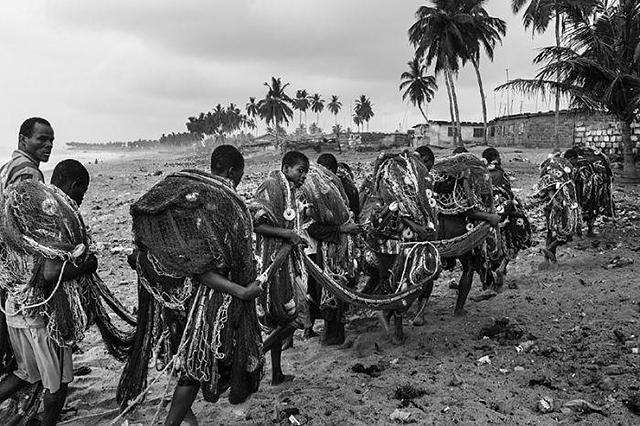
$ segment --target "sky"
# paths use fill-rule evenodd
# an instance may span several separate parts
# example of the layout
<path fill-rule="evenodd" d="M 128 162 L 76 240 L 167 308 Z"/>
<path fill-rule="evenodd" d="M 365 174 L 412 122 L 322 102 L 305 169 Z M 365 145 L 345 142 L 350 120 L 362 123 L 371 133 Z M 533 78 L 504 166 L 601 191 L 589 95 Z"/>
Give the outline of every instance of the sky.
<path fill-rule="evenodd" d="M 0 91 L 0 153 L 5 156 L 17 144 L 17 128 L 28 116 L 43 116 L 53 123 L 58 147 L 69 141 L 99 142 L 157 138 L 163 133 L 185 131 L 186 117 L 232 102 L 244 106 L 250 96 L 259 98 L 265 95 L 264 82 L 277 75 L 290 84 L 287 92 L 293 96 L 298 88 L 327 97 L 336 94 L 344 104 L 338 122 L 349 127 L 352 103 L 362 93 L 371 98 L 375 115 L 370 124 L 371 131 L 406 130 L 422 120 L 418 110 L 401 99 L 398 84 L 413 51 L 406 34 L 418 7 L 426 2 L 414 0 L 232 0 L 5 0 L 0 4 Z M 487 0 L 488 12 L 507 21 L 508 32 L 492 63 L 483 58 L 481 66 L 490 118 L 505 112 L 507 94 L 495 94 L 492 89 L 505 81 L 507 67 L 511 78 L 532 77 L 537 69 L 530 63 L 538 48 L 553 43 L 553 32 L 534 36 L 522 28 L 521 17 L 512 15 L 509 0 Z M 470 65 L 459 74 L 457 86 L 461 120 L 480 121 L 482 117 L 476 77 Z M 511 95 L 511 113 L 553 109 L 553 100 L 529 99 Z M 449 108 L 444 82 L 429 107 L 430 119 L 449 119 Z M 319 125 L 327 130 L 335 123 L 333 115 L 322 113 Z M 308 112 L 308 125 L 316 116 Z"/>

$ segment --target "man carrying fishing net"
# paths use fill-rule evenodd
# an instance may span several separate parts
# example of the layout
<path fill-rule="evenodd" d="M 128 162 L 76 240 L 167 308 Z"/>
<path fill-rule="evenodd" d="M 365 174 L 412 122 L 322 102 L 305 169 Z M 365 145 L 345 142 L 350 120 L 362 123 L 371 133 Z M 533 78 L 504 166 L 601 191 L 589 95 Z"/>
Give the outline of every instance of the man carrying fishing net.
<path fill-rule="evenodd" d="M 273 277 L 265 283 L 265 290 L 258 299 L 258 312 L 261 324 L 268 330 L 283 330 L 282 337 L 271 348 L 272 376 L 271 385 L 277 385 L 292 380 L 294 376 L 284 374 L 282 370 L 281 357 L 283 342 L 290 341 L 296 328 L 310 328 L 310 317 L 308 313 L 306 270 L 303 263 L 303 248 L 308 245 L 308 235 L 302 227 L 302 217 L 305 206 L 300 188 L 303 184 L 309 171 L 309 159 L 303 154 L 296 151 L 289 151 L 283 157 L 280 170 L 273 170 L 256 191 L 251 206 L 257 238 L 257 248 L 261 262 L 261 270 L 265 271 L 270 267 L 274 257 L 284 246 L 292 246 L 285 262 L 278 268 Z"/>
<path fill-rule="evenodd" d="M 508 263 L 516 257 L 519 251 L 531 246 L 532 240 L 532 232 L 530 223 L 523 205 L 513 193 L 509 176 L 502 166 L 500 154 L 497 149 L 490 147 L 483 151 L 482 156 L 487 165 L 487 169 L 491 178 L 496 211 L 500 216 L 500 234 L 502 246 L 502 250 L 493 250 L 494 253 L 499 251 L 498 255 L 490 259 L 492 273 L 496 276 L 491 278 L 496 284 L 498 290 L 502 285 L 503 278 L 506 273 Z"/>
<path fill-rule="evenodd" d="M 94 273 L 97 267 L 97 260 L 94 254 L 88 252 L 89 241 L 78 210 L 89 184 L 89 174 L 82 164 L 74 160 L 66 160 L 56 165 L 51 178 L 52 187 L 46 187 L 36 180 L 25 179 L 7 186 L 2 197 L 4 214 L 2 218 L 1 227 L 4 246 L 3 261 L 0 267 L 0 286 L 7 297 L 3 305 L 12 350 L 15 356 L 16 369 L 5 376 L 0 385 L 0 403 L 30 384 L 40 383 L 44 391 L 43 399 L 44 411 L 42 424 L 52 425 L 57 422 L 65 402 L 69 383 L 73 380 L 72 347 L 83 338 L 87 323 L 83 291 L 79 277 Z M 37 412 L 38 391 L 33 396 L 34 401 L 33 412 L 24 413 L 24 421 Z M 12 170 L 10 166 L 5 177 L 10 177 Z"/>
<path fill-rule="evenodd" d="M 309 206 L 306 210 L 305 218 L 308 225 L 308 233 L 310 237 L 310 245 L 305 252 L 325 273 L 353 288 L 357 277 L 357 269 L 354 261 L 355 247 L 352 235 L 360 232 L 361 228 L 353 219 L 353 215 L 348 206 L 348 198 L 340 178 L 335 174 L 339 168 L 336 158 L 331 154 L 322 154 L 318 159 L 318 165 L 312 166 L 302 187 L 302 191 Z M 322 337 L 322 343 L 328 345 L 339 345 L 345 342 L 345 318 L 348 305 L 337 299 L 310 275 L 308 281 L 308 292 L 310 305 L 311 325 L 304 330 L 307 337 L 314 335 L 313 326 L 315 319 L 323 317 L 326 322 Z"/>
<path fill-rule="evenodd" d="M 600 215 L 611 218 L 615 217 L 615 208 L 613 200 L 611 187 L 613 179 L 613 175 L 608 158 L 602 151 L 580 146 L 577 146 L 566 151 L 563 155 L 575 167 L 575 175 L 574 179 L 578 201 L 582 209 L 583 219 L 587 226 L 587 236 L 595 236 L 594 229 L 594 223 Z"/>
<path fill-rule="evenodd" d="M 195 170 L 186 170 L 171 174 L 157 184 L 132 205 L 133 230 L 136 247 L 132 261 L 136 267 L 139 283 L 139 317 L 135 340 L 118 387 L 117 399 L 123 406 L 135 397 L 134 404 L 142 401 L 150 358 L 164 372 L 180 373 L 165 425 L 179 425 L 187 415 L 195 421 L 191 408 L 200 388 L 207 402 L 216 402 L 222 393 L 230 388 L 229 401 L 233 404 L 241 403 L 257 390 L 262 376 L 263 357 L 260 331 L 256 315 L 254 298 L 262 292 L 257 277 L 252 240 L 253 228 L 249 210 L 235 190 L 244 173 L 244 158 L 234 146 L 221 145 L 211 154 L 211 173 Z"/>
<path fill-rule="evenodd" d="M 571 163 L 560 155 L 551 155 L 540 166 L 540 176 L 537 186 L 537 191 L 532 197 L 533 201 L 529 207 L 534 207 L 543 203 L 544 212 L 547 230 L 546 237 L 546 247 L 542 250 L 546 263 L 557 263 L 557 248 L 568 243 L 580 232 L 582 215 L 574 180 L 575 170 Z"/>
<path fill-rule="evenodd" d="M 367 195 L 362 211 L 362 217 L 369 247 L 376 253 L 378 272 L 365 286 L 365 293 L 374 292 L 385 294 L 392 294 L 403 290 L 410 285 L 426 286 L 423 293 L 430 293 L 433 285 L 433 281 L 439 272 L 439 257 L 436 250 L 428 241 L 436 240 L 437 220 L 435 210 L 436 202 L 433 197 L 432 182 L 427 169 L 417 156 L 407 151 L 400 154 L 383 154 L 377 159 L 371 179 L 371 187 L 365 190 Z M 402 330 L 402 312 L 388 312 L 381 318 L 386 329 L 388 319 L 394 314 L 395 330 L 391 337 L 395 344 L 401 343 L 404 338 Z M 426 266 L 417 276 L 414 272 L 420 270 L 419 265 Z"/>

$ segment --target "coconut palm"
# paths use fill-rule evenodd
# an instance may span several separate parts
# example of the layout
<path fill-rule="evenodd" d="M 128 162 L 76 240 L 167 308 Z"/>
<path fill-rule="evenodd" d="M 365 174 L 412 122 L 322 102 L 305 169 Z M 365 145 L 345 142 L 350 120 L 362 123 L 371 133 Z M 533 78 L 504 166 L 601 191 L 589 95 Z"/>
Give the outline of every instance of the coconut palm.
<path fill-rule="evenodd" d="M 467 0 L 462 2 L 463 7 L 462 12 L 466 12 L 471 18 L 470 24 L 465 25 L 464 36 L 467 50 L 467 54 L 462 58 L 464 62 L 470 61 L 474 68 L 476 75 L 480 93 L 483 116 L 484 132 L 484 143 L 488 144 L 487 135 L 487 111 L 486 100 L 479 63 L 482 49 L 490 60 L 493 61 L 495 47 L 497 43 L 502 41 L 502 37 L 506 34 L 506 23 L 504 20 L 490 16 L 483 7 L 487 0 Z"/>
<path fill-rule="evenodd" d="M 248 116 L 252 118 L 256 117 L 259 113 L 258 108 L 255 97 L 250 97 L 248 102 L 245 107 Z"/>
<path fill-rule="evenodd" d="M 460 0 L 432 0 L 433 6 L 420 6 L 416 13 L 416 21 L 409 29 L 409 39 L 417 51 L 415 55 L 419 60 L 424 60 L 427 66 L 433 66 L 435 76 L 443 75 L 448 88 L 448 93 L 454 116 L 456 130 L 454 136 L 455 144 L 463 145 L 460 137 L 461 131 L 457 96 L 453 77 L 457 74 L 460 68 L 460 59 L 467 56 L 467 46 L 463 31 L 470 21 L 468 14 L 460 13 Z"/>
<path fill-rule="evenodd" d="M 555 23 L 555 33 L 556 49 L 560 51 L 562 34 L 566 17 L 570 23 L 583 21 L 586 17 L 592 13 L 600 1 L 598 0 L 512 0 L 512 8 L 515 15 L 523 10 L 523 24 L 526 29 L 531 28 L 533 32 L 542 33 L 546 31 L 552 21 Z M 557 89 L 555 92 L 555 119 L 554 148 L 558 148 L 559 144 L 559 118 L 561 90 Z M 560 82 L 561 76 L 558 71 L 556 75 L 556 82 Z M 559 54 L 556 54 L 556 61 L 560 60 Z"/>
<path fill-rule="evenodd" d="M 309 110 L 310 105 L 309 96 L 306 90 L 302 89 L 303 90 L 297 90 L 296 97 L 293 101 L 293 105 L 295 109 L 296 109 L 300 112 L 299 123 L 302 126 L 302 114 L 305 113 L 305 125 L 306 123 L 306 112 L 308 108 Z"/>
<path fill-rule="evenodd" d="M 408 99 L 413 105 L 418 107 L 426 122 L 428 122 L 428 118 L 422 106 L 426 103 L 430 103 L 437 89 L 436 80 L 434 76 L 427 75 L 427 67 L 420 63 L 419 59 L 415 58 L 411 61 L 407 62 L 409 70 L 402 73 L 401 77 L 402 81 L 400 85 L 400 90 L 404 90 L 402 97 L 403 101 Z"/>
<path fill-rule="evenodd" d="M 337 124 L 337 116 L 340 111 L 342 107 L 342 103 L 339 101 L 339 97 L 335 95 L 332 95 L 331 100 L 331 102 L 327 104 L 327 108 L 335 117 L 335 124 Z"/>
<path fill-rule="evenodd" d="M 332 128 L 332 132 L 336 137 L 337 139 L 343 132 L 344 134 L 344 131 L 340 125 L 336 123 Z"/>
<path fill-rule="evenodd" d="M 354 111 L 357 116 L 361 119 L 361 123 L 367 123 L 367 131 L 368 129 L 369 121 L 374 115 L 370 99 L 365 96 L 367 95 L 362 95 L 355 101 Z"/>
<path fill-rule="evenodd" d="M 496 89 L 514 88 L 524 93 L 546 93 L 550 91 L 558 92 L 570 96 L 571 106 L 602 110 L 616 116 L 621 122 L 623 145 L 624 169 L 623 176 L 625 180 L 639 182 L 640 178 L 635 166 L 634 153 L 635 144 L 631 138 L 631 126 L 640 110 L 640 6 L 636 0 L 621 0 L 608 5 L 606 1 L 599 2 L 598 7 L 603 12 L 594 17 L 593 23 L 586 20 L 576 23 L 563 39 L 567 46 L 545 48 L 535 59 L 536 63 L 544 64 L 534 80 L 515 80 Z M 559 74 L 560 81 L 554 80 Z"/>
<path fill-rule="evenodd" d="M 361 117 L 356 113 L 354 113 L 352 117 L 354 123 L 357 127 L 359 133 L 360 131 L 360 126 L 362 125 L 363 121 Z"/>
<path fill-rule="evenodd" d="M 310 98 L 311 110 L 317 114 L 317 117 L 316 124 L 319 125 L 319 117 L 320 113 L 324 110 L 324 101 L 319 94 L 316 93 Z"/>
<path fill-rule="evenodd" d="M 258 104 L 258 109 L 260 117 L 266 122 L 267 126 L 273 125 L 274 129 L 278 129 L 282 123 L 289 124 L 289 120 L 293 117 L 293 112 L 289 105 L 292 101 L 290 97 L 285 93 L 285 89 L 289 86 L 289 83 L 283 84 L 280 78 L 272 77 L 271 84 L 265 81 L 264 85 L 268 87 L 267 93 L 264 99 L 260 100 Z M 279 143 L 279 132 L 275 131 L 276 145 Z"/>

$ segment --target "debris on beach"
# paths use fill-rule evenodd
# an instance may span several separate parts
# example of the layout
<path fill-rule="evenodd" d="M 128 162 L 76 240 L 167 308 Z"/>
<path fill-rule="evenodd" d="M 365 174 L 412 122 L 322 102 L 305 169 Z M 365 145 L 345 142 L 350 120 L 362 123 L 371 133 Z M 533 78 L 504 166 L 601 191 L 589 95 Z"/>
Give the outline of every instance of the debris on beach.
<path fill-rule="evenodd" d="M 360 363 L 358 363 L 352 366 L 351 371 L 355 373 L 362 373 L 367 375 L 371 377 L 379 377 L 385 369 L 378 364 L 373 364 L 367 367 Z"/>

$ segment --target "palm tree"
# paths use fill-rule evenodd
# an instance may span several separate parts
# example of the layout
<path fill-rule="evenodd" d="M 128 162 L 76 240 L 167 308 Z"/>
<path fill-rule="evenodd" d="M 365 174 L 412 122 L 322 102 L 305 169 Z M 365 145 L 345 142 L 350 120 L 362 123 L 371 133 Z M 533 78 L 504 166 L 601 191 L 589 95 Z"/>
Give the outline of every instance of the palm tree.
<path fill-rule="evenodd" d="M 453 77 L 460 70 L 460 59 L 467 56 L 467 49 L 466 42 L 463 32 L 465 27 L 470 21 L 470 16 L 460 13 L 460 1 L 448 0 L 432 0 L 433 6 L 420 6 L 416 13 L 416 21 L 409 29 L 409 39 L 416 50 L 416 57 L 420 60 L 424 60 L 427 66 L 434 65 L 434 72 L 436 76 L 442 74 L 448 87 L 448 93 L 455 120 L 455 126 L 454 139 L 458 145 L 462 145 L 459 111 Z"/>
<path fill-rule="evenodd" d="M 276 130 L 275 135 L 277 145 L 279 144 L 278 129 L 281 123 L 289 124 L 289 120 L 293 117 L 293 112 L 289 105 L 292 101 L 285 92 L 290 83 L 283 84 L 280 78 L 272 77 L 271 84 L 265 81 L 264 85 L 268 87 L 268 91 L 265 98 L 259 101 L 258 105 L 258 109 L 260 117 L 265 120 L 268 127 L 271 123 Z"/>
<path fill-rule="evenodd" d="M 354 109 L 355 114 L 360 118 L 361 123 L 367 122 L 367 131 L 369 127 L 368 125 L 370 120 L 374 115 L 372 108 L 371 100 L 365 96 L 367 95 L 361 95 L 356 101 Z"/>
<path fill-rule="evenodd" d="M 555 22 L 555 34 L 556 48 L 559 53 L 565 18 L 569 18 L 569 22 L 579 22 L 584 20 L 584 18 L 593 12 L 599 0 L 512 0 L 512 8 L 515 15 L 523 10 L 523 22 L 525 29 L 531 28 L 535 32 L 542 33 L 546 31 L 552 20 Z M 559 147 L 559 125 L 561 89 L 555 90 L 555 122 L 554 145 L 555 150 Z M 561 77 L 559 70 L 556 75 L 556 82 L 560 82 Z M 556 61 L 561 60 L 558 52 L 556 53 Z"/>
<path fill-rule="evenodd" d="M 322 111 L 323 111 L 324 107 L 324 102 L 326 102 L 322 99 L 321 99 L 320 95 L 316 93 L 312 96 L 310 100 L 311 106 L 311 110 L 317 114 L 316 126 L 317 125 L 319 125 L 319 116 Z"/>
<path fill-rule="evenodd" d="M 250 97 L 248 102 L 245 107 L 248 116 L 252 118 L 256 117 L 258 114 L 258 105 L 256 101 L 255 97 Z"/>
<path fill-rule="evenodd" d="M 336 123 L 333 127 L 332 129 L 332 133 L 337 136 L 335 137 L 338 138 L 343 132 L 343 130 L 341 126 L 339 126 L 341 125 Z"/>
<path fill-rule="evenodd" d="M 428 123 L 428 118 L 423 108 L 424 103 L 430 103 L 437 89 L 436 80 L 434 76 L 426 75 L 427 67 L 421 64 L 419 59 L 415 58 L 408 62 L 409 70 L 402 73 L 401 77 L 402 81 L 400 85 L 400 90 L 404 90 L 402 97 L 403 101 L 408 98 L 413 105 L 418 107 L 426 122 Z"/>
<path fill-rule="evenodd" d="M 299 123 L 302 125 L 302 114 L 305 113 L 305 125 L 306 123 L 306 112 L 310 105 L 309 96 L 306 90 L 302 89 L 303 90 L 297 90 L 296 97 L 293 102 L 293 106 L 300 111 Z"/>
<path fill-rule="evenodd" d="M 506 22 L 501 19 L 489 16 L 484 7 L 486 0 L 468 0 L 463 2 L 464 8 L 463 12 L 467 12 L 471 17 L 472 20 L 464 32 L 467 48 L 467 55 L 463 58 L 463 62 L 470 61 L 474 68 L 478 83 L 481 98 L 484 128 L 484 143 L 488 144 L 487 138 L 488 134 L 486 97 L 484 92 L 482 78 L 479 67 L 481 49 L 483 49 L 490 60 L 493 61 L 495 47 L 497 43 L 502 41 L 502 36 L 506 35 Z"/>
<path fill-rule="evenodd" d="M 623 153 L 624 163 L 623 179 L 630 182 L 640 182 L 640 175 L 636 169 L 634 155 L 635 142 L 631 138 L 631 126 L 640 110 L 640 6 L 636 0 L 620 0 L 610 5 L 605 1 L 599 2 L 598 7 L 603 11 L 590 22 L 586 19 L 575 23 L 573 29 L 563 38 L 566 42 L 566 47 L 550 47 L 545 49 L 535 58 L 535 62 L 544 64 L 534 80 L 515 80 L 496 89 L 513 87 L 524 93 L 535 93 L 553 91 L 568 95 L 571 101 L 571 106 L 576 106 L 605 111 L 616 116 L 622 124 Z M 554 80 L 559 74 L 560 81 Z"/>
<path fill-rule="evenodd" d="M 357 126 L 358 132 L 359 134 L 360 132 L 360 126 L 362 125 L 363 121 L 361 117 L 356 113 L 354 113 L 352 117 L 353 119 L 354 124 Z"/>
<path fill-rule="evenodd" d="M 339 100 L 338 96 L 334 95 L 332 95 L 331 100 L 331 102 L 327 104 L 327 108 L 335 117 L 335 124 L 337 124 L 337 116 L 340 111 L 342 107 L 342 103 Z"/>

